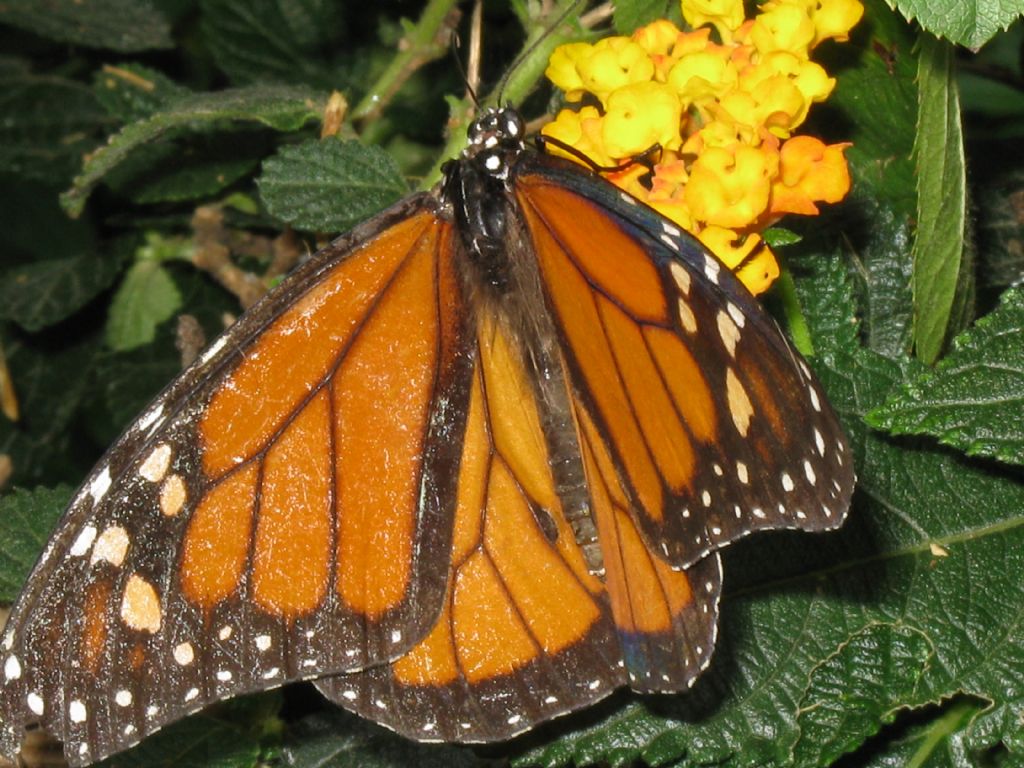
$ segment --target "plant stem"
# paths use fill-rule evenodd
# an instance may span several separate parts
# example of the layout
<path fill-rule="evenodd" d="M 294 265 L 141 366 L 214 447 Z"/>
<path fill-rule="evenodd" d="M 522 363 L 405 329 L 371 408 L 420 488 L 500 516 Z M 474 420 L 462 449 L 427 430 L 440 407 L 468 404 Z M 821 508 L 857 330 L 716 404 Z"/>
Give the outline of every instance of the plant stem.
<path fill-rule="evenodd" d="M 567 16 L 554 29 L 550 26 L 552 18 L 559 19 L 576 4 L 575 0 L 560 0 L 546 16 L 532 23 L 532 29 L 527 29 L 527 37 L 507 76 L 499 85 L 497 89 L 481 101 L 481 106 L 496 106 L 499 99 L 506 104 L 519 105 L 528 96 L 542 76 L 551 53 L 557 46 L 581 37 L 580 29 L 575 18 Z M 448 126 L 450 137 L 436 164 L 424 177 L 420 188 L 430 188 L 440 177 L 443 163 L 459 154 L 466 144 L 465 128 L 475 115 L 476 106 L 466 98 L 451 102 L 451 116 Z"/>
<path fill-rule="evenodd" d="M 398 53 L 350 114 L 353 123 L 367 123 L 373 121 L 413 73 L 422 66 L 446 54 L 448 50 L 449 19 L 457 12 L 455 0 L 430 0 L 417 23 L 403 36 Z"/>

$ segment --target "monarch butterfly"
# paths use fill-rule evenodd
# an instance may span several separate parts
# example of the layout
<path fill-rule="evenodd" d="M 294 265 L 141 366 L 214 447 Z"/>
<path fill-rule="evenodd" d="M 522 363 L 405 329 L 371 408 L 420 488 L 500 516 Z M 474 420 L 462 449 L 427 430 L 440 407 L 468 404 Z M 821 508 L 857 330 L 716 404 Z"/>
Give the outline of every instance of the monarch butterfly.
<path fill-rule="evenodd" d="M 715 257 L 661 216 L 575 163 L 525 149 L 522 120 L 511 108 L 490 109 L 471 126 L 469 147 L 434 192 L 411 196 L 327 246 L 220 337 L 140 415 L 103 458 L 74 497 L 12 612 L 1 643 L 3 752 L 16 753 L 22 727 L 37 721 L 62 740 L 73 765 L 97 760 L 218 699 L 309 678 L 328 699 L 415 739 L 477 742 L 509 738 L 539 722 L 584 707 L 624 685 L 639 691 L 680 691 L 690 686 L 712 658 L 722 574 L 718 550 L 752 531 L 771 528 L 832 529 L 843 523 L 855 478 L 842 429 L 810 370 L 755 300 Z"/>

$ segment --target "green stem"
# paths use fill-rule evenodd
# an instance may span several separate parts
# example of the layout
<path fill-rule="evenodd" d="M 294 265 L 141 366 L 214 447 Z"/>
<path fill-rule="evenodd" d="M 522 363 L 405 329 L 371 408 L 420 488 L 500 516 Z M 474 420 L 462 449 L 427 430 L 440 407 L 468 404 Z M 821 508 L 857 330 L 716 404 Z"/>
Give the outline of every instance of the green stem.
<path fill-rule="evenodd" d="M 430 0 L 417 23 L 404 35 L 402 43 L 404 49 L 395 56 L 382 74 L 352 111 L 350 120 L 354 123 L 366 123 L 375 119 L 395 94 L 414 72 L 425 64 L 446 54 L 448 50 L 441 29 L 456 5 L 457 0 Z"/>
<path fill-rule="evenodd" d="M 481 100 L 481 106 L 496 106 L 499 97 L 504 104 L 520 105 L 531 92 L 542 77 L 551 53 L 558 45 L 580 39 L 581 34 L 574 17 L 568 17 L 555 29 L 550 29 L 550 19 L 559 18 L 571 7 L 576 4 L 576 0 L 559 0 L 549 14 L 533 23 L 522 49 L 506 79 L 499 84 L 498 90 Z M 426 189 L 434 185 L 440 178 L 442 165 L 449 159 L 457 156 L 466 145 L 466 128 L 475 115 L 476 107 L 468 98 L 452 102 L 452 117 L 449 123 L 449 139 L 434 167 L 425 176 L 420 187 Z"/>

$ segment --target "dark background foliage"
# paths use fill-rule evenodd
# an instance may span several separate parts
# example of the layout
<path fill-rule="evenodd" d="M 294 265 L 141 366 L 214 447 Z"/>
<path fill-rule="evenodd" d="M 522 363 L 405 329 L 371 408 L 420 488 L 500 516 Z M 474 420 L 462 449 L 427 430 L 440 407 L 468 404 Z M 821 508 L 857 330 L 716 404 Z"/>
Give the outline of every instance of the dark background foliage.
<path fill-rule="evenodd" d="M 803 239 L 781 251 L 792 277 L 768 301 L 801 337 L 856 447 L 860 486 L 849 522 L 839 533 L 813 537 L 782 533 L 752 537 L 726 552 L 726 591 L 719 645 L 712 667 L 688 695 L 645 698 L 625 694 L 510 743 L 481 749 L 414 745 L 324 704 L 304 685 L 232 701 L 175 725 L 111 762 L 116 765 L 320 766 L 648 764 L 657 765 L 1014 765 L 1024 760 L 1024 417 L 1024 295 L 1012 286 L 1024 271 L 1021 40 L 1016 4 L 937 2 L 871 3 L 850 44 L 826 44 L 822 60 L 839 81 L 832 100 L 817 110 L 809 130 L 831 141 L 848 141 L 855 186 L 850 198 L 813 222 L 783 222 Z M 445 33 L 468 28 L 452 1 L 348 3 L 337 0 L 4 0 L 0 5 L 0 356 L 0 602 L 12 600 L 74 487 L 116 435 L 199 347 L 315 245 L 436 177 L 437 164 L 456 149 L 470 111 Z M 511 0 L 484 9 L 483 93 L 498 82 L 522 48 L 528 50 L 506 85 L 505 96 L 537 118 L 553 98 L 538 79 L 553 44 L 593 32 L 561 31 L 529 47 L 554 18 L 539 3 Z M 624 32 L 677 6 L 664 2 L 621 1 L 606 25 Z"/>

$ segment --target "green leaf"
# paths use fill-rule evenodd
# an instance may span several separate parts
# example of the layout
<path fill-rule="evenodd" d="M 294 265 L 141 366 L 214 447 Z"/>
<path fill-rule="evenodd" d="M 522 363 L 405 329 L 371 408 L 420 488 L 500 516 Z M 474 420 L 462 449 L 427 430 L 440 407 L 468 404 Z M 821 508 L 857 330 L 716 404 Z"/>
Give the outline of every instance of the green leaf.
<path fill-rule="evenodd" d="M 408 192 L 408 187 L 390 156 L 378 147 L 367 147 L 356 141 L 345 141 L 329 138 L 285 147 L 264 163 L 263 172 L 258 182 L 262 200 L 271 214 L 301 229 L 328 232 L 344 231 L 395 202 Z"/>
<path fill-rule="evenodd" d="M 0 6 L 0 21 L 50 39 L 89 47 L 128 52 L 171 47 L 170 26 L 158 9 L 147 0 L 89 0 L 85 2 L 68 2 L 64 0 L 5 0 Z"/>
<path fill-rule="evenodd" d="M 93 368 L 99 346 L 98 341 L 92 334 L 79 332 L 65 324 L 59 334 L 31 336 L 14 332 L 10 323 L 0 323 L 0 338 L 21 407 L 21 420 L 15 424 L 0 416 L 0 453 L 9 455 L 13 465 L 11 484 L 24 486 L 46 483 L 52 485 L 62 482 L 79 483 L 98 455 L 72 426 L 93 383 L 88 374 Z"/>
<path fill-rule="evenodd" d="M 1010 26 L 1024 11 L 1024 3 L 1019 0 L 894 0 L 895 6 L 909 19 L 916 20 L 926 30 L 934 35 L 975 50 L 982 46 L 1000 31 Z"/>
<path fill-rule="evenodd" d="M 63 206 L 73 217 L 80 214 L 91 191 L 102 178 L 140 148 L 162 137 L 172 130 L 185 127 L 195 133 L 227 132 L 243 125 L 260 124 L 277 131 L 288 132 L 297 130 L 309 122 L 319 118 L 322 108 L 321 97 L 306 89 L 281 86 L 255 86 L 218 92 L 197 94 L 176 101 L 169 108 L 125 127 L 104 146 L 91 155 L 71 188 L 62 197 Z"/>
<path fill-rule="evenodd" d="M 336 47 L 345 26 L 338 3 L 327 0 L 204 0 L 201 4 L 201 27 L 202 35 L 217 64 L 235 83 L 244 84 L 259 82 L 303 82 L 323 88 L 337 87 L 337 74 L 324 59 L 324 52 Z"/>
<path fill-rule="evenodd" d="M 93 76 L 93 89 L 97 98 L 108 112 L 122 123 L 140 120 L 168 107 L 175 102 L 191 94 L 190 90 L 172 80 L 161 72 L 139 64 L 127 63 L 119 66 L 106 65 Z"/>
<path fill-rule="evenodd" d="M 140 204 L 197 200 L 210 197 L 251 173 L 268 150 L 268 144 L 260 134 L 239 134 L 198 137 L 193 142 L 161 141 L 141 149 L 107 175 L 106 182 L 112 189 Z"/>
<path fill-rule="evenodd" d="M 897 434 L 925 434 L 972 455 L 989 457 L 1016 464 L 1024 464 L 1024 423 L 1019 416 L 1024 410 L 1024 289 L 1011 289 L 1005 293 L 998 308 L 956 339 L 951 353 L 933 370 L 922 371 L 901 385 L 882 407 L 868 414 L 871 425 Z"/>
<path fill-rule="evenodd" d="M 163 265 L 156 260 L 141 260 L 132 265 L 118 289 L 111 304 L 105 333 L 107 345 L 113 350 L 124 351 L 149 343 L 154 339 L 156 326 L 169 319 L 182 305 L 181 296 L 173 280 Z"/>
<path fill-rule="evenodd" d="M 628 0 L 615 3 L 613 19 L 613 26 L 617 33 L 623 35 L 629 35 L 638 28 L 659 19 L 669 18 L 677 23 L 682 23 L 679 3 L 662 0 Z"/>
<path fill-rule="evenodd" d="M 74 256 L 40 261 L 0 271 L 0 318 L 12 319 L 28 331 L 36 331 L 55 324 L 72 315 L 113 283 L 121 270 L 123 262 L 115 253 L 104 255 L 87 253 Z"/>
<path fill-rule="evenodd" d="M 912 262 L 909 254 L 916 211 L 914 188 L 914 167 L 911 159 L 917 115 L 917 68 L 914 38 L 903 21 L 880 0 L 866 0 L 866 21 L 854 31 L 858 45 L 823 47 L 822 64 L 838 78 L 836 87 L 822 113 L 833 118 L 827 125 L 833 141 L 853 141 L 847 153 L 853 179 L 852 193 L 838 208 L 841 225 L 857 260 L 865 338 L 869 348 L 891 357 L 901 356 L 910 348 L 912 318 L 910 285 Z"/>
<path fill-rule="evenodd" d="M 60 515 L 71 498 L 72 490 L 69 486 L 58 486 L 54 488 L 38 488 L 34 490 L 16 489 L 10 494 L 0 497 L 0 603 L 10 604 L 16 597 L 43 548 Z"/>
<path fill-rule="evenodd" d="M 904 768 L 909 765 L 918 768 L 957 768 L 990 764 L 980 750 L 972 750 L 968 743 L 968 734 L 974 730 L 973 723 L 984 708 L 984 704 L 965 697 L 959 697 L 937 713 L 930 708 L 922 713 L 912 713 L 913 722 L 909 727 L 886 729 L 880 739 L 855 757 L 863 758 L 850 763 L 867 768 Z"/>
<path fill-rule="evenodd" d="M 956 296 L 970 291 L 965 251 L 966 217 L 966 174 L 959 102 L 953 72 L 953 49 L 950 45 L 923 34 L 919 62 L 919 94 L 918 132 L 914 150 L 918 169 L 917 233 L 913 249 L 914 338 L 917 355 L 925 364 L 932 364 L 939 356 L 949 335 Z"/>
<path fill-rule="evenodd" d="M 32 76 L 13 76 L 0 79 L 0 166 L 7 173 L 63 185 L 81 164 L 82 157 L 95 146 L 110 120 L 88 86 L 56 77 Z"/>
<path fill-rule="evenodd" d="M 810 767 L 828 765 L 843 754 L 854 749 L 879 730 L 881 723 L 891 721 L 900 707 L 913 698 L 931 660 L 932 650 L 926 634 L 912 628 L 891 624 L 872 624 L 858 632 L 812 672 L 808 688 L 800 705 L 798 723 L 801 732 L 794 756 L 796 765 Z"/>
<path fill-rule="evenodd" d="M 170 768 L 257 768 L 262 752 L 260 734 L 276 724 L 281 702 L 280 692 L 270 692 L 231 700 L 168 726 L 130 750 L 98 763 L 101 768 L 151 768 L 163 766 Z"/>
<path fill-rule="evenodd" d="M 424 744 L 417 744 L 355 716 L 338 709 L 305 718 L 296 725 L 282 751 L 282 765 L 303 768 L 402 768 L 414 765 L 420 768 L 483 768 L 488 762 L 477 758 L 470 747 Z"/>

